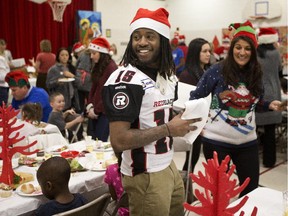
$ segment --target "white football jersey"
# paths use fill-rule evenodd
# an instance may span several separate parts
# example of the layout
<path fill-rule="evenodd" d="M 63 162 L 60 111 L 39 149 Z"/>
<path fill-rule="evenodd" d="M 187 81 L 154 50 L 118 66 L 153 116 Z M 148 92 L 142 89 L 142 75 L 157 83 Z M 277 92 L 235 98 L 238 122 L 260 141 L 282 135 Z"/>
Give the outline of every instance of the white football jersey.
<path fill-rule="evenodd" d="M 127 67 L 121 67 L 111 74 L 111 75 L 105 84 L 103 91 L 103 98 L 106 114 L 110 121 L 126 121 L 131 122 L 131 128 L 144 129 L 159 126 L 169 121 L 172 117 L 172 105 L 176 95 L 175 96 L 177 81 L 176 75 L 167 80 L 158 75 L 155 81 L 138 69 L 130 65 Z M 121 172 L 126 175 L 133 176 L 140 173 L 147 172 L 156 172 L 164 169 L 170 165 L 173 155 L 172 143 L 173 141 L 172 137 L 165 137 L 152 143 L 151 143 L 142 148 L 124 151 L 122 157 Z"/>

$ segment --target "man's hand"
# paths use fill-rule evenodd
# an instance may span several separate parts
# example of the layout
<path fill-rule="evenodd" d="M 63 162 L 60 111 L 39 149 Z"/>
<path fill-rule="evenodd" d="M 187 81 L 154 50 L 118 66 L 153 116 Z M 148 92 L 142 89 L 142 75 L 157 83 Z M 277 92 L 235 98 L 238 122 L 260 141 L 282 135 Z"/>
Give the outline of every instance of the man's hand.
<path fill-rule="evenodd" d="M 195 126 L 193 126 L 193 122 L 194 123 L 198 122 L 202 120 L 202 118 L 198 118 L 194 119 L 186 120 L 181 119 L 181 117 L 183 113 L 180 113 L 174 117 L 171 121 L 167 123 L 167 125 L 170 131 L 170 135 L 173 137 L 179 136 L 183 136 L 189 132 L 192 131 L 196 130 L 198 128 Z"/>

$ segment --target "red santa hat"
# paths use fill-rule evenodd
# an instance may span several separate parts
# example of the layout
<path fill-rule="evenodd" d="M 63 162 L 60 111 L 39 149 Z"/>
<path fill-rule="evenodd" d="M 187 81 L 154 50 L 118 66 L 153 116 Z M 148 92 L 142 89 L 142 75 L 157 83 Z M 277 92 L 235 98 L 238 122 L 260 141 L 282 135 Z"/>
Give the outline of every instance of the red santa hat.
<path fill-rule="evenodd" d="M 85 46 L 80 42 L 78 42 L 74 44 L 72 50 L 73 52 L 77 53 L 85 49 Z"/>
<path fill-rule="evenodd" d="M 250 38 L 253 42 L 256 48 L 258 46 L 257 42 L 255 29 L 253 27 L 252 23 L 249 21 L 247 21 L 243 23 L 238 23 L 230 24 L 229 26 L 229 30 L 232 30 L 233 27 L 235 30 L 235 32 L 233 38 L 234 39 L 240 36 L 245 36 Z"/>
<path fill-rule="evenodd" d="M 104 38 L 103 37 L 99 37 L 94 39 L 90 42 L 90 43 L 88 47 L 88 49 L 102 53 L 104 53 L 108 54 L 110 50 L 110 45 L 108 41 Z"/>
<path fill-rule="evenodd" d="M 275 29 L 271 28 L 260 28 L 258 36 L 258 43 L 261 44 L 269 44 L 273 43 L 278 42 L 279 37 L 277 31 Z"/>
<path fill-rule="evenodd" d="M 178 45 L 179 42 L 177 38 L 173 38 L 170 43 L 175 46 L 179 46 Z"/>
<path fill-rule="evenodd" d="M 160 8 L 154 11 L 151 11 L 147 9 L 139 8 L 135 16 L 130 24 L 130 34 L 132 34 L 136 29 L 141 28 L 148 28 L 153 30 L 157 32 L 168 39 L 170 39 L 170 24 L 168 20 L 169 14 L 164 8 Z"/>
<path fill-rule="evenodd" d="M 225 34 L 224 34 L 222 38 L 222 44 L 225 43 L 230 43 L 231 41 L 229 35 Z"/>
<path fill-rule="evenodd" d="M 179 35 L 179 43 L 184 43 L 185 41 L 185 35 Z"/>
<path fill-rule="evenodd" d="M 7 82 L 10 88 L 11 87 L 22 87 L 26 85 L 30 85 L 28 78 L 28 77 L 23 71 L 19 70 L 14 70 L 16 71 L 12 71 L 6 74 L 5 78 L 5 82 Z"/>

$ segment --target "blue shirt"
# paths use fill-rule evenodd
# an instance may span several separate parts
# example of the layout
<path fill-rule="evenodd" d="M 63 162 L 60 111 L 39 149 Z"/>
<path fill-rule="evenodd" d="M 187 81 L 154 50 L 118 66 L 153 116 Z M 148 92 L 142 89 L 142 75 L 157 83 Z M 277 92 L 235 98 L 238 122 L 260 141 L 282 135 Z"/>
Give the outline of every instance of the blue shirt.
<path fill-rule="evenodd" d="M 21 105 L 28 103 L 40 103 L 42 107 L 43 115 L 41 121 L 45 122 L 49 121 L 48 120 L 49 115 L 52 110 L 52 108 L 50 105 L 49 100 L 49 96 L 47 92 L 44 89 L 31 86 L 28 93 L 24 99 L 20 100 L 15 100 L 13 97 L 12 102 L 12 107 L 17 110 L 18 109 L 20 109 Z"/>
<path fill-rule="evenodd" d="M 179 65 L 182 58 L 184 58 L 184 54 L 182 50 L 181 49 L 177 47 L 176 49 L 172 51 L 173 61 L 174 59 L 175 66 L 178 66 Z M 178 75 L 183 71 L 185 67 L 183 66 L 179 68 L 178 68 L 176 72 L 177 76 Z"/>
<path fill-rule="evenodd" d="M 50 216 L 59 213 L 74 209 L 79 207 L 82 206 L 87 203 L 87 201 L 81 194 L 77 193 L 78 194 L 74 194 L 74 200 L 69 203 L 63 204 L 60 203 L 54 200 L 51 200 L 48 202 L 39 206 L 35 213 L 36 216 Z"/>

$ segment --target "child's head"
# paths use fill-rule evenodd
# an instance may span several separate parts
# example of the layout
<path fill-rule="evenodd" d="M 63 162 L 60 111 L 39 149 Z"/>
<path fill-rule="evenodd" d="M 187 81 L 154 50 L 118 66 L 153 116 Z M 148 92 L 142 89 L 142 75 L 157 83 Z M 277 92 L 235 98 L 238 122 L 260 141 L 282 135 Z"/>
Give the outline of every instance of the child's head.
<path fill-rule="evenodd" d="M 63 192 L 69 191 L 68 185 L 69 183 L 71 173 L 71 169 L 69 164 L 67 160 L 61 157 L 52 157 L 41 164 L 37 172 L 37 179 L 40 186 L 44 195 L 49 199 L 54 199 L 60 194 Z"/>
<path fill-rule="evenodd" d="M 53 111 L 62 111 L 64 109 L 65 105 L 65 101 L 64 97 L 61 93 L 57 92 L 50 94 L 50 104 L 53 109 Z"/>
<path fill-rule="evenodd" d="M 23 105 L 21 109 L 22 120 L 28 121 L 34 124 L 38 124 L 37 125 L 41 122 L 42 116 L 43 110 L 42 112 L 42 107 L 40 103 L 27 103 Z"/>

